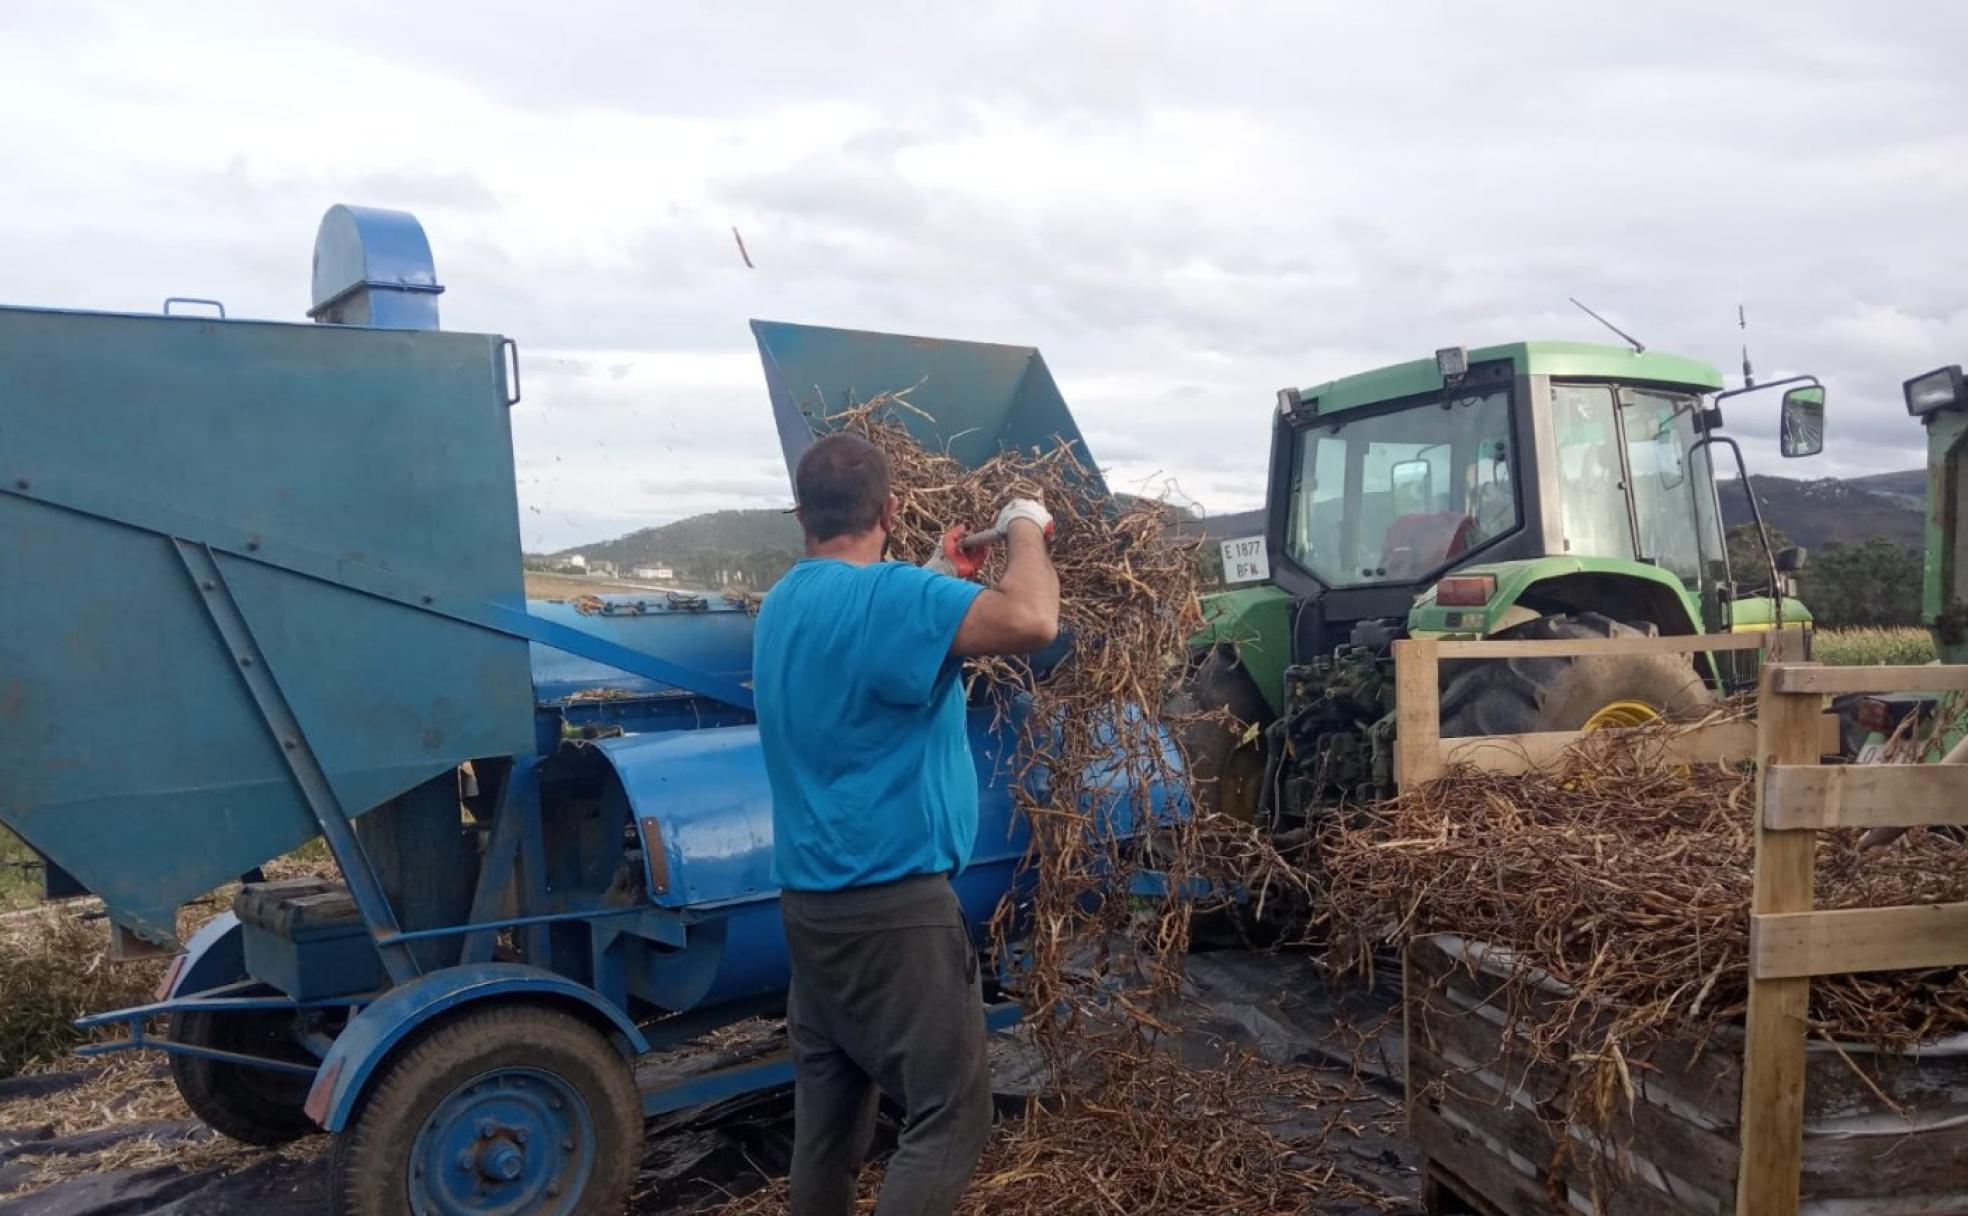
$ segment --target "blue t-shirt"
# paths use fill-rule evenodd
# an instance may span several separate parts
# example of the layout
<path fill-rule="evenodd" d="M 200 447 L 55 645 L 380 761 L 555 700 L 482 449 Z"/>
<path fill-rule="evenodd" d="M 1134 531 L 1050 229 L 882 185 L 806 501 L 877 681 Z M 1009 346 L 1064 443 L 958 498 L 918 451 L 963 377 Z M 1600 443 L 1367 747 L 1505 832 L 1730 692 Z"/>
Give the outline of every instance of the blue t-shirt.
<path fill-rule="evenodd" d="M 797 563 L 763 600 L 754 635 L 753 693 L 774 807 L 774 878 L 784 889 L 822 891 L 882 883 L 915 875 L 960 872 L 970 857 L 977 828 L 977 786 L 966 730 L 960 663 L 948 652 L 980 586 L 896 561 L 860 566 L 821 557 Z"/>

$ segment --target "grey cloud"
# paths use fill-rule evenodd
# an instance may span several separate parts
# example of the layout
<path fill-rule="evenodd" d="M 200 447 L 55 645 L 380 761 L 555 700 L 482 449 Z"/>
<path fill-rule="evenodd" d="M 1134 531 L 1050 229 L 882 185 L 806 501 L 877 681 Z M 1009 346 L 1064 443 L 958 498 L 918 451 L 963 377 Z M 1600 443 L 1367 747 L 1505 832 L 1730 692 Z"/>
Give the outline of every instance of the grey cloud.
<path fill-rule="evenodd" d="M 256 9 L 245 34 L 209 21 L 206 36 L 291 50 L 293 87 L 320 96 L 361 84 L 308 59 L 313 45 L 443 82 L 466 113 L 401 113 L 428 157 L 336 176 L 279 147 L 171 157 L 141 147 L 85 160 L 15 129 L 0 133 L 0 204 L 17 236 L 0 286 L 12 300 L 139 308 L 175 291 L 222 295 L 244 312 L 297 318 L 306 301 L 306 251 L 321 208 L 335 200 L 395 203 L 424 211 L 444 282 L 446 326 L 512 334 L 526 351 L 571 352 L 565 373 L 528 377 L 529 403 L 555 420 L 524 436 L 529 467 L 604 446 L 643 457 L 623 483 L 640 512 L 766 496 L 773 452 L 761 386 L 695 391 L 664 384 L 665 360 L 750 353 L 749 315 L 1039 345 L 1100 457 L 1131 478 L 1160 469 L 1184 482 L 1260 494 L 1271 393 L 1460 343 L 1608 336 L 1564 302 L 1578 294 L 1653 345 L 1736 367 L 1735 304 L 1748 303 L 1757 368 L 1817 371 L 1832 388 L 1832 452 L 1813 462 L 1774 459 L 1774 404 L 1730 411 L 1757 471 L 1804 475 L 1918 464 L 1923 440 L 1897 400 L 1905 376 L 1968 356 L 1959 216 L 1968 205 L 1968 80 L 1957 67 L 1968 10 L 1915 2 L 1492 6 L 1479 21 L 1461 4 L 991 7 L 930 3 L 579 6 L 387 4 L 358 0 L 327 15 Z M 592 200 L 557 136 L 589 128 L 626 131 L 622 155 L 657 167 L 656 195 L 624 224 L 615 198 Z M 213 101 L 187 78 L 96 79 L 49 74 L 48 104 L 96 102 L 119 89 L 195 127 Z M 515 122 L 500 164 L 474 164 L 448 149 L 456 122 Z M 6 10 L 0 30 L 78 38 L 65 6 Z M 633 125 L 639 117 L 699 124 L 712 133 L 688 156 Z M 741 155 L 779 128 L 801 124 L 777 160 Z M 758 267 L 744 268 L 729 235 L 742 229 Z M 584 506 L 569 516 L 599 527 L 616 517 Z M 142 11 L 102 9 L 105 28 Z"/>

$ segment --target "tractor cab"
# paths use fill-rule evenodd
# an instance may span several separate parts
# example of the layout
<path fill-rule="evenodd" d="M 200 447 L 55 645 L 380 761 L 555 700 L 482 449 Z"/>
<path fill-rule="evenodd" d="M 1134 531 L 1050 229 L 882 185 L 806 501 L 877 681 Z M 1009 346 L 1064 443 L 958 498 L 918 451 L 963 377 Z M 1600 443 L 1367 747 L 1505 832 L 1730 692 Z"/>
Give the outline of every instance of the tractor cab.
<path fill-rule="evenodd" d="M 1273 582 L 1295 601 L 1316 601 L 1292 639 L 1294 655 L 1319 655 L 1346 641 L 1358 622 L 1408 618 L 1417 632 L 1488 636 L 1535 609 L 1618 610 L 1617 618 L 1667 634 L 1729 629 L 1738 594 L 1771 589 L 1766 572 L 1730 570 L 1714 470 L 1720 411 L 1704 401 L 1723 386 L 1714 367 L 1678 356 L 1581 343 L 1524 343 L 1442 355 L 1279 395 L 1267 528 Z M 1801 397 L 1785 454 L 1809 454 Z M 1438 588 L 1442 576 L 1469 569 L 1478 571 Z"/>
<path fill-rule="evenodd" d="M 1288 714 L 1297 687 L 1314 700 L 1325 732 L 1337 715 L 1354 734 L 1383 717 L 1387 643 L 1400 636 L 1553 638 L 1711 632 L 1809 621 L 1803 607 L 1785 593 L 1802 553 L 1771 553 L 1765 531 L 1756 570 L 1731 570 L 1715 468 L 1742 474 L 1740 450 L 1720 430 L 1724 383 L 1714 366 L 1679 355 L 1587 343 L 1527 342 L 1476 349 L 1451 348 L 1421 359 L 1277 394 L 1261 583 L 1231 587 L 1206 603 L 1211 626 L 1198 641 L 1200 699 L 1250 723 Z M 1642 660 L 1583 689 L 1571 689 L 1585 667 L 1561 659 L 1495 690 L 1445 681 L 1443 735 L 1583 729 L 1612 705 L 1627 719 L 1668 712 L 1729 682 L 1732 673 L 1674 658 Z M 1782 453 L 1802 457 L 1822 449 L 1823 387 L 1802 376 L 1783 400 Z M 1512 676 L 1502 665 L 1478 664 L 1468 674 L 1476 682 Z"/>

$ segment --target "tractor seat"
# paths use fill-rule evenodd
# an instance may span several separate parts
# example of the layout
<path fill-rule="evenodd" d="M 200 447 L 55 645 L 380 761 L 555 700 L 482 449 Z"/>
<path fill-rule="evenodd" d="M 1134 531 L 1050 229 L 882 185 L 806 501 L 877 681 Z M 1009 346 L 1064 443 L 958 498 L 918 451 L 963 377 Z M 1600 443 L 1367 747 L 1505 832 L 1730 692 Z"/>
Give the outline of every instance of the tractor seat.
<path fill-rule="evenodd" d="M 1460 556 L 1467 550 L 1475 530 L 1475 520 L 1458 512 L 1416 512 L 1397 517 L 1384 534 L 1381 563 L 1391 578 L 1416 578 Z"/>

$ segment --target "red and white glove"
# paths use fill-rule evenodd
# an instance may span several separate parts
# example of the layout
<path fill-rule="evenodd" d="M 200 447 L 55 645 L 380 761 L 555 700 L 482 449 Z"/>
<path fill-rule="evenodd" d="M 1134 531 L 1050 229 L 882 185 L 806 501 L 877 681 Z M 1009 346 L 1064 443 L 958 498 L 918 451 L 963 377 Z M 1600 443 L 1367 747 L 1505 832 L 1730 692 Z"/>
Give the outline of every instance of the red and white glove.
<path fill-rule="evenodd" d="M 974 577 L 983 565 L 990 546 L 982 543 L 966 550 L 960 543 L 967 534 L 965 527 L 955 525 L 943 534 L 937 554 L 922 564 L 924 568 L 956 578 L 967 579 Z"/>
<path fill-rule="evenodd" d="M 1001 536 L 1009 537 L 1011 524 L 1018 519 L 1028 520 L 1038 526 L 1048 541 L 1052 538 L 1055 528 L 1053 517 L 1039 500 L 1027 498 L 1014 498 L 1002 508 L 994 524 L 994 531 Z"/>

